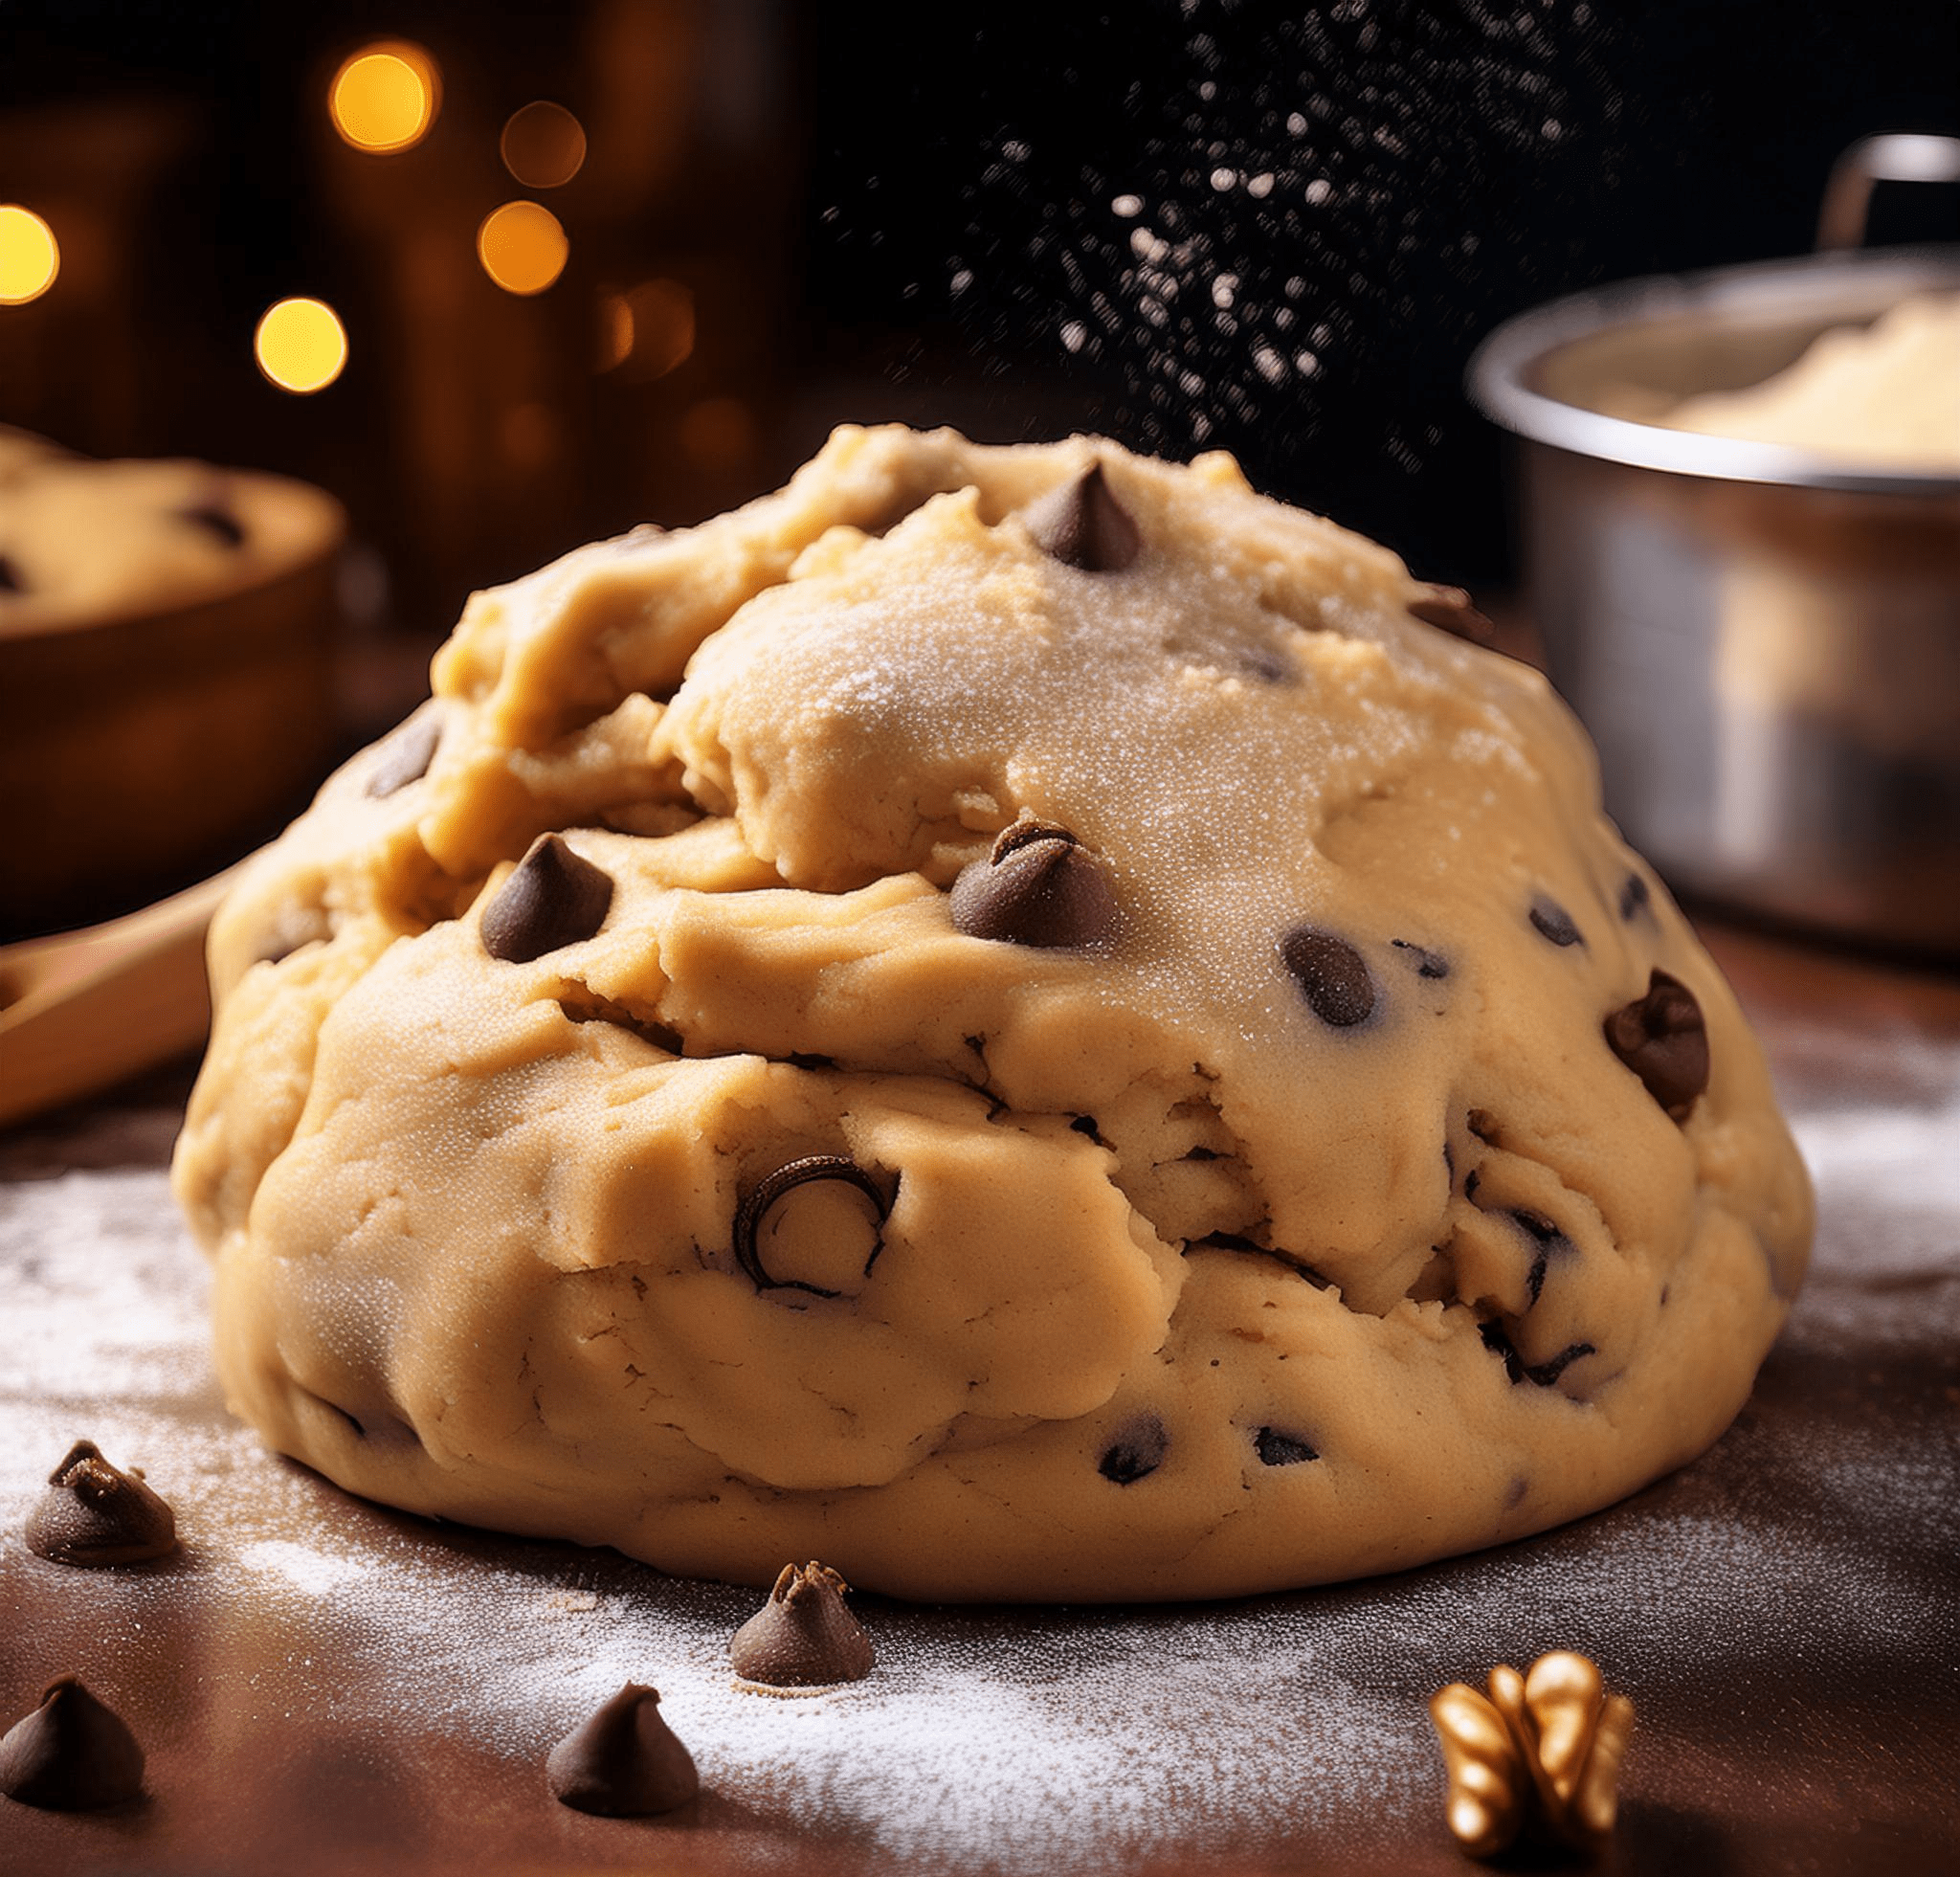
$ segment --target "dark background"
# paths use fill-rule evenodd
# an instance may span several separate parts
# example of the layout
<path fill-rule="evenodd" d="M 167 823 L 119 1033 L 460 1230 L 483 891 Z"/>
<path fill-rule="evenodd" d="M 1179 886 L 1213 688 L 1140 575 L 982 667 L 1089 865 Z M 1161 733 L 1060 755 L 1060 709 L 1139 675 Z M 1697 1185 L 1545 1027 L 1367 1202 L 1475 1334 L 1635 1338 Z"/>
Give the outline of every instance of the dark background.
<path fill-rule="evenodd" d="M 444 630 L 467 591 L 642 518 L 681 523 L 772 486 L 842 418 L 947 420 L 996 439 L 1093 428 L 1170 456 L 1229 447 L 1259 485 L 1381 536 L 1430 576 L 1501 583 L 1509 574 L 1498 440 L 1462 401 L 1461 370 L 1475 342 L 1514 310 L 1603 279 L 1803 251 L 1831 159 L 1857 136 L 1882 129 L 1960 130 L 1960 10 L 1949 0 L 1672 0 L 1286 7 L 1203 0 L 1104 6 L 799 6 L 777 0 L 605 0 L 511 7 L 428 0 L 299 7 L 93 0 L 9 0 L 0 11 L 0 199 L 74 182 L 78 136 L 120 190 L 118 306 L 86 346 L 54 334 L 27 360 L 8 329 L 77 318 L 74 307 L 0 309 L 0 415 L 100 453 L 182 453 L 289 470 L 332 486 L 392 569 L 396 623 L 421 636 Z M 409 436 L 414 303 L 390 292 L 387 250 L 370 226 L 374 178 L 459 229 L 504 197 L 535 192 L 567 221 L 573 263 L 536 302 L 481 292 L 456 323 L 455 376 L 491 437 L 529 438 L 493 477 L 494 446 L 417 451 Z M 523 191 L 497 166 L 496 127 L 531 98 L 558 99 L 602 138 L 601 79 L 629 39 L 649 61 L 646 112 L 673 147 L 639 190 Z M 322 100 L 335 62 L 366 40 L 396 34 L 426 44 L 444 71 L 444 107 L 425 148 L 397 159 L 346 152 L 326 130 Z M 700 314 L 694 356 L 655 383 L 594 374 L 588 352 L 594 294 L 643 268 L 688 281 Z M 253 369 L 249 334 L 265 305 L 295 291 L 326 297 L 347 319 L 353 352 L 344 379 L 313 399 L 278 393 Z M 1879 192 L 1877 238 L 1951 238 L 1960 224 L 1955 192 L 1893 186 Z M 111 161 L 100 123 L 143 122 L 150 141 Z M 513 428 L 494 408 L 518 377 L 535 413 Z"/>

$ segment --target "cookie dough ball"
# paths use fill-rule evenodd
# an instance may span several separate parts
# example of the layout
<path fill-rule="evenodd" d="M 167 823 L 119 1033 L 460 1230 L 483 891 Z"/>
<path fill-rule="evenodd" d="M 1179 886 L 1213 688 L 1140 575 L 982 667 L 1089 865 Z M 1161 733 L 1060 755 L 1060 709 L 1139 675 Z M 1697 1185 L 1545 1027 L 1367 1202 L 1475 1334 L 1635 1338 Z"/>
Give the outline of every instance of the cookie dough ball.
<path fill-rule="evenodd" d="M 1255 495 L 1224 455 L 1175 468 L 1091 439 L 1006 450 L 893 429 L 841 431 L 782 493 L 696 529 L 599 544 L 469 604 L 418 716 L 331 780 L 307 816 L 256 860 L 212 932 L 217 1027 L 176 1160 L 177 1190 L 216 1263 L 217 1359 L 233 1401 L 275 1443 L 356 1491 L 415 1510 L 619 1548 L 669 1571 L 768 1585 L 787 1557 L 823 1556 L 858 1587 L 926 1598 L 1210 1598 L 1377 1572 L 1526 1534 L 1604 1505 L 1704 1449 L 1738 1410 L 1802 1274 L 1811 1225 L 1807 1183 L 1737 1005 L 1682 918 L 1601 815 L 1590 747 L 1539 675 L 1422 623 L 1449 606 L 1379 546 Z"/>
<path fill-rule="evenodd" d="M 1793 448 L 1818 457 L 1927 475 L 1960 474 L 1960 293 L 1909 296 L 1866 325 L 1831 327 L 1815 340 L 1796 362 L 1763 382 L 1740 390 L 1698 394 L 1676 405 L 1662 419 L 1671 428 Z"/>

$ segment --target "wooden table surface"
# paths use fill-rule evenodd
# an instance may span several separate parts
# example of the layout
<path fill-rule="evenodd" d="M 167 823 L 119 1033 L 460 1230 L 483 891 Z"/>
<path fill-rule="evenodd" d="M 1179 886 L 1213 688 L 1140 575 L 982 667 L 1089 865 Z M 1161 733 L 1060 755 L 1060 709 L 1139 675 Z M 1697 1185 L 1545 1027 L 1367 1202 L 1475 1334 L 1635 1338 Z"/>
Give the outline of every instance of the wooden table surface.
<path fill-rule="evenodd" d="M 737 1691 L 722 1652 L 754 1594 L 667 1579 L 612 1554 L 496 1537 L 365 1506 L 261 1449 L 225 1416 L 204 1352 L 204 1271 L 169 1203 L 162 1174 L 189 1080 L 182 1067 L 0 1138 L 0 1723 L 31 1709 L 46 1678 L 74 1668 L 127 1717 L 148 1751 L 147 1798 L 117 1814 L 64 1817 L 0 1800 L 0 1871 L 201 1873 L 313 1869 L 740 1872 L 1464 1872 L 1443 1824 L 1441 1766 L 1422 1704 L 1437 1686 L 1560 1645 L 1592 1653 L 1638 1709 L 1606 1872 L 1894 1873 L 1955 1867 L 1960 1821 L 1960 981 L 1719 928 L 1708 937 L 1759 1026 L 1820 1192 L 1815 1271 L 1741 1420 L 1707 1457 L 1608 1511 L 1523 1544 L 1365 1584 L 1188 1608 L 943 1610 L 861 1599 L 880 1665 L 866 1684 L 796 1701 Z M 669 1821 L 606 1821 L 561 1809 L 541 1783 L 548 1745 L 627 1677 L 655 1683 L 702 1771 L 704 1797 Z M 66 1570 L 28 1553 L 19 1533 L 47 1469 L 81 1435 L 148 1476 L 177 1506 L 185 1548 L 166 1564 L 106 1572 Z"/>

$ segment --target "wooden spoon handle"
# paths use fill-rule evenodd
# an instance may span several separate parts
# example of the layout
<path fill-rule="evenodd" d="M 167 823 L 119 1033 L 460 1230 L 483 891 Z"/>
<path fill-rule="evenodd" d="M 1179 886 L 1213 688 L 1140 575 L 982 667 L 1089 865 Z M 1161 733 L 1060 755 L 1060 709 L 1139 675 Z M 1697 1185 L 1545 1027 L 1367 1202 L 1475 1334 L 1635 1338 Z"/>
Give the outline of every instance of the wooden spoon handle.
<path fill-rule="evenodd" d="M 78 931 L 0 948 L 0 1127 L 98 1089 L 195 1046 L 206 1035 L 211 1016 L 203 947 L 211 918 L 240 870 L 235 866 L 134 914 Z"/>

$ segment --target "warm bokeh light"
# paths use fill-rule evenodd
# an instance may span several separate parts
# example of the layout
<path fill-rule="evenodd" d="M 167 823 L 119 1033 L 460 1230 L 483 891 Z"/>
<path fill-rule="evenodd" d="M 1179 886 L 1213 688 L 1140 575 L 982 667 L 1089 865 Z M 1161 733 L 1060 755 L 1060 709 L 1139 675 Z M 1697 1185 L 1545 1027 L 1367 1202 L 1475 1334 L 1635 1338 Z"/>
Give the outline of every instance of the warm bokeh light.
<path fill-rule="evenodd" d="M 60 263 L 59 247 L 48 223 L 29 209 L 15 204 L 0 205 L 0 304 L 11 305 L 29 302 L 46 292 L 57 276 Z"/>
<path fill-rule="evenodd" d="M 682 449 L 690 458 L 706 469 L 727 471 L 741 467 L 754 449 L 756 439 L 756 425 L 751 412 L 742 400 L 727 395 L 702 400 L 687 409 L 678 429 Z"/>
<path fill-rule="evenodd" d="M 506 168 L 516 180 L 528 188 L 546 189 L 563 186 L 578 173 L 587 154 L 587 140 L 581 122 L 567 108 L 547 101 L 537 101 L 521 108 L 504 123 L 500 148 Z"/>
<path fill-rule="evenodd" d="M 501 205 L 487 216 L 478 230 L 477 248 L 483 268 L 500 287 L 518 295 L 534 295 L 549 287 L 561 275 L 568 256 L 568 240 L 558 219 L 539 204 L 518 199 Z"/>
<path fill-rule="evenodd" d="M 686 286 L 667 279 L 645 281 L 626 292 L 604 294 L 599 303 L 600 324 L 598 369 L 607 372 L 631 363 L 630 377 L 646 381 L 665 375 L 692 354 L 696 336 L 694 297 Z"/>
<path fill-rule="evenodd" d="M 351 145 L 376 154 L 408 149 L 422 140 L 434 121 L 440 102 L 439 71 L 426 50 L 408 41 L 390 40 L 366 46 L 344 61 L 329 86 L 328 110 L 338 133 Z"/>
<path fill-rule="evenodd" d="M 275 303 L 262 317 L 255 333 L 254 351 L 260 369 L 271 382 L 284 390 L 301 394 L 319 391 L 339 377 L 347 358 L 347 342 L 342 323 L 331 307 L 317 299 L 292 298 Z"/>

